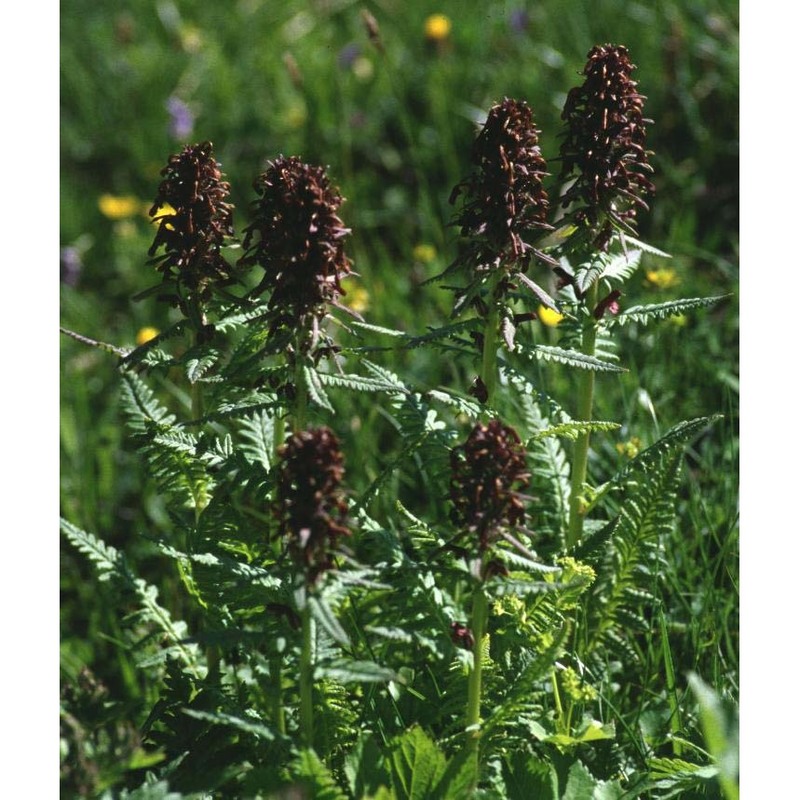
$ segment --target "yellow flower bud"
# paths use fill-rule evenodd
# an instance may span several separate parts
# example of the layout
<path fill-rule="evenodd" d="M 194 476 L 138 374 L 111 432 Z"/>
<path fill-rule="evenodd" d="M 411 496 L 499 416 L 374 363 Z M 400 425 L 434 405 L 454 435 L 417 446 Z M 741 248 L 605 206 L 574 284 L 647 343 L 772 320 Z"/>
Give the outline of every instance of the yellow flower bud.
<path fill-rule="evenodd" d="M 437 13 L 427 17 L 424 28 L 426 39 L 433 41 L 443 41 L 448 37 L 451 31 L 452 25 L 450 18 L 443 14 Z"/>
<path fill-rule="evenodd" d="M 538 310 L 538 316 L 540 321 L 545 325 L 549 327 L 556 327 L 564 318 L 564 316 L 558 312 L 545 306 L 540 306 Z"/>
<path fill-rule="evenodd" d="M 138 347 L 153 339 L 159 334 L 159 330 L 151 326 L 147 326 L 140 329 L 137 334 L 135 340 Z"/>

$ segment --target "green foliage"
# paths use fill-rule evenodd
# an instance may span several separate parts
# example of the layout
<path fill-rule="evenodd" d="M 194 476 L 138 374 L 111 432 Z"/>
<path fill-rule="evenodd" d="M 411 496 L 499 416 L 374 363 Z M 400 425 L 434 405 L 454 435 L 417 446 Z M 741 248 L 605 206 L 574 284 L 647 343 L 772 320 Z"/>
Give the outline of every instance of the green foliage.
<path fill-rule="evenodd" d="M 717 168 L 725 159 L 712 145 L 724 115 L 709 116 L 691 75 L 702 72 L 717 103 L 735 82 L 730 14 L 722 8 L 624 8 L 614 1 L 573 15 L 549 0 L 514 22 L 493 2 L 480 14 L 445 1 L 454 29 L 442 41 L 424 40 L 424 9 L 375 7 L 378 31 L 357 4 L 241 4 L 205 19 L 203 9 L 170 3 L 109 15 L 76 1 L 66 18 L 65 38 L 81 15 L 88 46 L 64 53 L 64 242 L 93 227 L 81 292 L 64 285 L 64 514 L 105 539 L 66 521 L 64 627 L 84 630 L 91 649 L 70 636 L 63 646 L 66 684 L 87 661 L 112 675 L 113 692 L 125 698 L 97 720 L 81 703 L 61 701 L 64 787 L 77 785 L 68 760 L 100 777 L 81 786 L 86 796 L 145 798 L 310 796 L 328 798 L 598 798 L 738 795 L 737 731 L 726 702 L 737 694 L 736 642 L 720 610 L 735 608 L 735 399 L 728 399 L 729 444 L 718 440 L 719 387 L 735 387 L 735 366 L 721 357 L 736 336 L 730 291 L 735 255 L 703 214 L 685 216 L 699 196 L 697 160 Z M 688 119 L 668 117 L 662 130 L 699 145 L 683 155 L 665 149 L 665 192 L 640 224 L 674 253 L 669 280 L 684 284 L 690 300 L 653 296 L 671 286 L 648 279 L 650 262 L 668 254 L 617 231 L 606 252 L 590 252 L 587 233 L 566 224 L 539 242 L 561 271 L 531 261 L 526 271 L 476 279 L 450 308 L 440 278 L 454 274 L 455 238 L 446 232 L 449 190 L 468 173 L 472 126 L 497 97 L 533 93 L 545 156 L 554 157 L 560 107 L 590 43 L 629 38 L 644 85 L 661 113 L 681 105 Z M 301 331 L 285 313 L 251 291 L 261 276 L 244 274 L 208 299 L 201 325 L 190 326 L 141 272 L 148 236 L 142 220 L 99 218 L 96 198 L 106 192 L 152 197 L 160 158 L 172 148 L 163 101 L 173 95 L 190 100 L 202 138 L 214 137 L 232 187 L 239 231 L 247 222 L 246 188 L 264 160 L 289 151 L 331 167 L 349 202 L 342 208 L 356 270 L 343 293 Z M 514 427 L 526 452 L 524 485 L 512 494 L 524 512 L 513 525 L 456 524 L 452 465 L 469 431 L 494 419 Z M 340 541 L 318 572 L 311 571 L 313 526 L 328 513 L 319 481 L 305 501 L 319 504 L 309 528 L 287 530 L 281 469 L 289 436 L 325 425 L 338 437 L 344 462 Z M 142 136 L 87 137 L 86 119 L 98 113 Z M 155 324 L 163 331 L 142 345 L 128 346 L 137 328 Z M 478 672 L 478 722 L 464 710 Z M 556 328 L 539 320 L 541 305 L 565 314 Z M 108 591 L 95 598 L 80 555 Z M 687 670 L 714 677 L 714 689 L 690 675 L 691 695 L 682 685 Z M 108 391 L 121 391 L 122 436 Z M 483 498 L 503 483 L 496 475 L 476 491 Z M 99 364 L 110 365 L 101 388 L 91 377 Z M 673 64 L 686 50 L 703 64 Z M 672 30 L 672 45 L 654 37 L 658 29 Z M 485 598 L 485 630 L 473 622 Z M 659 63 L 671 80 L 651 79 Z M 717 648 L 701 648 L 710 628 Z M 484 377 L 496 378 L 487 401 Z M 114 81 L 131 99 L 120 104 Z M 328 474 L 317 460 L 312 479 Z"/>

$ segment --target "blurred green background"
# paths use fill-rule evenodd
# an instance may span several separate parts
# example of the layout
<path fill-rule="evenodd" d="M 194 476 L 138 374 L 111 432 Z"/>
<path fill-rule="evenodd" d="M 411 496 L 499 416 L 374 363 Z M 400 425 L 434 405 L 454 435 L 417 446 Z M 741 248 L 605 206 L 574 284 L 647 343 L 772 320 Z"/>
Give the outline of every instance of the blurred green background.
<path fill-rule="evenodd" d="M 728 593 L 722 632 L 712 591 L 696 602 L 676 581 L 675 594 L 699 640 L 716 635 L 722 653 L 712 669 L 735 672 L 736 580 L 730 532 L 736 523 L 738 452 L 738 6 L 733 0 L 464 2 L 318 0 L 302 2 L 132 0 L 123 4 L 91 0 L 67 0 L 61 4 L 61 325 L 100 340 L 131 347 L 141 327 L 165 328 L 175 312 L 152 298 L 135 304 L 130 297 L 156 283 L 158 275 L 145 263 L 154 232 L 147 217 L 166 159 L 186 143 L 211 140 L 232 189 L 237 232 L 246 225 L 252 182 L 268 160 L 282 153 L 325 165 L 347 200 L 340 214 L 353 231 L 347 247 L 361 278 L 350 281 L 349 301 L 364 309 L 370 322 L 418 331 L 446 320 L 453 300 L 447 292 L 421 283 L 447 266 L 457 250 L 449 192 L 468 172 L 471 141 L 490 104 L 507 96 L 527 100 L 533 108 L 556 194 L 561 107 L 595 43 L 626 44 L 653 124 L 648 135 L 658 192 L 639 224 L 641 238 L 674 255 L 672 262 L 646 262 L 630 286 L 626 303 L 656 302 L 682 296 L 731 295 L 710 311 L 640 331 L 624 329 L 622 359 L 630 371 L 598 397 L 597 418 L 622 421 L 628 435 L 657 430 L 681 419 L 722 411 L 727 417 L 693 451 L 678 533 L 686 542 L 675 563 L 685 576 Z M 61 490 L 63 516 L 128 552 L 145 574 L 156 569 L 140 539 L 161 513 L 119 428 L 114 357 L 62 338 Z M 138 698 L 145 690 L 118 641 L 120 625 L 113 603 L 78 555 L 62 553 L 62 671 L 71 680 L 88 663 L 123 697 Z M 452 365 L 412 354 L 388 365 L 427 384 L 453 383 Z M 364 9 L 379 23 L 379 43 L 371 42 L 364 24 Z"/>

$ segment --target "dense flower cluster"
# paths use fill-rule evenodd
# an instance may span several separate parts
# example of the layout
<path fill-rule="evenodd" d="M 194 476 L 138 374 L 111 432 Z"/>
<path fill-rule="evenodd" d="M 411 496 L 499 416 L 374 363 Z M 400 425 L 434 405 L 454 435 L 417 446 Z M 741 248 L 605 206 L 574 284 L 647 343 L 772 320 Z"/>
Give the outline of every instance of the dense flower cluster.
<path fill-rule="evenodd" d="M 347 502 L 340 486 L 344 472 L 343 459 L 336 436 L 326 426 L 295 433 L 281 449 L 275 512 L 280 521 L 279 534 L 285 539 L 289 553 L 295 563 L 305 574 L 309 584 L 313 584 L 322 573 L 334 567 L 333 559 L 339 539 L 351 533 L 347 525 Z"/>
<path fill-rule="evenodd" d="M 472 176 L 455 187 L 450 197 L 452 203 L 463 190 L 465 194 L 464 206 L 456 219 L 462 234 L 476 242 L 476 248 L 468 255 L 479 269 L 510 265 L 524 273 L 532 254 L 547 259 L 522 237 L 552 229 L 547 222 L 550 201 L 541 181 L 546 174 L 546 165 L 538 143 L 539 130 L 535 126 L 531 108 L 525 102 L 506 98 L 491 108 L 484 125 L 473 145 L 472 162 L 476 168 Z"/>
<path fill-rule="evenodd" d="M 245 229 L 243 265 L 257 264 L 266 272 L 255 293 L 271 290 L 270 307 L 281 309 L 298 321 L 308 313 L 320 318 L 324 313 L 324 306 L 344 294 L 340 281 L 351 272 L 350 263 L 344 252 L 343 239 L 350 232 L 337 214 L 343 199 L 327 178 L 324 168 L 305 164 L 297 157 L 279 157 L 255 180 L 254 187 L 259 197 L 253 204 L 253 223 Z"/>
<path fill-rule="evenodd" d="M 180 154 L 171 156 L 161 173 L 164 178 L 149 213 L 158 224 L 158 230 L 148 254 L 152 257 L 163 244 L 165 252 L 152 260 L 165 279 L 175 278 L 178 296 L 171 299 L 185 309 L 183 290 L 187 289 L 196 300 L 203 301 L 209 298 L 213 286 L 231 282 L 233 269 L 220 252 L 227 236 L 233 236 L 232 207 L 227 201 L 231 189 L 213 156 L 213 145 L 209 142 L 184 147 Z"/>
<path fill-rule="evenodd" d="M 631 63 L 626 47 L 607 44 L 594 47 L 590 52 L 583 73 L 586 77 L 584 83 L 569 92 L 562 115 L 568 126 L 561 147 L 562 179 L 578 175 L 563 197 L 563 207 L 576 203 L 576 220 L 586 220 L 595 232 L 595 245 L 602 250 L 606 249 L 615 226 L 632 231 L 637 207 L 648 208 L 641 195 L 654 193 L 654 186 L 647 176 L 652 170 L 645 147 L 646 127 L 651 121 L 643 117 L 644 96 L 638 93 L 631 75 L 636 66 Z"/>
<path fill-rule="evenodd" d="M 525 459 L 525 452 L 517 432 L 496 419 L 484 424 L 477 424 L 465 442 L 451 451 L 451 473 L 450 496 L 454 506 L 453 520 L 458 526 L 477 533 L 480 551 L 484 552 L 495 539 L 500 528 L 505 525 L 511 527 L 522 524 L 526 513 L 519 492 L 528 485 L 530 476 Z"/>

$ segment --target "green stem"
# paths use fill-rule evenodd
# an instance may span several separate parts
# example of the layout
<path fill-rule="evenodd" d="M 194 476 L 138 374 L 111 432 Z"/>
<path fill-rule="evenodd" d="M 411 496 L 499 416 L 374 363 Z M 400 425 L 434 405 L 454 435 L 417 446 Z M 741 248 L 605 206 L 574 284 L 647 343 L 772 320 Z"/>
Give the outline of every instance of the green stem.
<path fill-rule="evenodd" d="M 306 352 L 303 350 L 308 331 L 302 329 L 297 332 L 295 363 L 295 394 L 292 425 L 293 432 L 298 432 L 304 429 L 307 421 L 308 393 L 304 368 L 306 362 Z"/>
<path fill-rule="evenodd" d="M 553 696 L 556 713 L 556 729 L 558 734 L 569 734 L 569 729 L 565 722 L 564 711 L 562 706 L 558 684 L 557 675 L 555 668 L 551 668 L 551 681 L 553 692 Z"/>
<path fill-rule="evenodd" d="M 281 654 L 276 654 L 270 660 L 270 672 L 273 678 L 272 701 L 271 703 L 273 712 L 272 716 L 278 731 L 282 734 L 286 734 L 285 716 L 282 699 L 282 658 Z"/>
<path fill-rule="evenodd" d="M 579 435 L 575 443 L 571 477 L 569 520 L 566 543 L 567 549 L 573 549 L 579 542 L 583 531 L 584 513 L 582 501 L 583 487 L 586 482 L 590 435 L 588 431 Z M 584 299 L 584 307 L 588 312 L 588 319 L 583 329 L 581 352 L 586 355 L 593 356 L 595 351 L 597 332 L 597 324 L 591 313 L 597 304 L 598 284 L 594 283 L 590 288 Z M 593 370 L 587 369 L 580 372 L 578 386 L 578 406 L 576 421 L 590 421 L 592 416 L 595 375 Z"/>
<path fill-rule="evenodd" d="M 314 628 L 310 607 L 306 598 L 305 604 L 301 611 L 302 629 L 302 641 L 300 663 L 299 688 L 300 692 L 300 730 L 303 743 L 306 747 L 313 748 L 313 676 L 312 643 Z"/>
<path fill-rule="evenodd" d="M 487 298 L 489 305 L 489 311 L 486 319 L 483 337 L 483 346 L 481 370 L 480 377 L 485 387 L 487 395 L 486 405 L 490 406 L 494 398 L 498 375 L 497 354 L 499 317 L 500 313 L 498 304 L 494 295 L 498 280 L 501 275 L 489 282 L 489 290 Z"/>
<path fill-rule="evenodd" d="M 481 582 L 476 586 L 473 596 L 471 630 L 474 638 L 473 655 L 473 668 L 469 677 L 466 722 L 468 740 L 466 745 L 470 751 L 477 754 L 480 734 L 479 726 L 481 718 L 480 713 L 482 673 L 482 651 L 488 616 L 488 601 Z"/>

